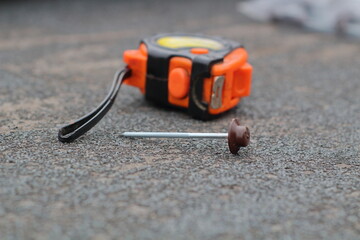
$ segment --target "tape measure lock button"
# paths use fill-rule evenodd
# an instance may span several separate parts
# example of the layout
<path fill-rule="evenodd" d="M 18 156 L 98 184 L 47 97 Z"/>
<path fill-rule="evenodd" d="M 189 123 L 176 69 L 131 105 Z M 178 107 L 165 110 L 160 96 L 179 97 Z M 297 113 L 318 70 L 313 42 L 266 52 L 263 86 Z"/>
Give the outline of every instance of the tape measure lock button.
<path fill-rule="evenodd" d="M 168 85 L 169 91 L 172 96 L 176 98 L 181 99 L 187 96 L 188 94 L 189 87 L 190 81 L 190 77 L 187 71 L 183 68 L 178 67 L 171 70 L 169 74 Z"/>

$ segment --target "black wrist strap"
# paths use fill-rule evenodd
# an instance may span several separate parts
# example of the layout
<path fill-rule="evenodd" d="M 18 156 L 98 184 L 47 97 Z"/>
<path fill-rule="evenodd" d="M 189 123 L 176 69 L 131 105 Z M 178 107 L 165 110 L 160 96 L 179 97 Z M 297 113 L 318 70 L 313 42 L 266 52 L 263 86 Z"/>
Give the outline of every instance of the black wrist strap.
<path fill-rule="evenodd" d="M 120 71 L 115 74 L 113 83 L 109 93 L 99 106 L 89 113 L 72 123 L 61 128 L 58 133 L 58 137 L 59 141 L 64 142 L 72 142 L 84 134 L 97 124 L 105 115 L 109 110 L 113 104 L 116 97 L 123 82 L 126 78 L 130 76 L 131 70 L 126 68 Z"/>

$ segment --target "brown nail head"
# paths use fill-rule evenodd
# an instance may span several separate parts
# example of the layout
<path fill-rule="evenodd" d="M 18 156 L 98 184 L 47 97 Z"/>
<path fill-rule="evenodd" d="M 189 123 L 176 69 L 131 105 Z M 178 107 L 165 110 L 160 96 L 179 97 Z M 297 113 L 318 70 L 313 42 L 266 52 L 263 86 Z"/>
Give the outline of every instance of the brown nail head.
<path fill-rule="evenodd" d="M 237 154 L 240 148 L 241 147 L 245 147 L 249 144 L 250 140 L 250 131 L 248 127 L 240 125 L 240 121 L 238 119 L 234 118 L 231 122 L 229 127 L 228 134 L 228 143 L 230 151 L 233 154 Z"/>

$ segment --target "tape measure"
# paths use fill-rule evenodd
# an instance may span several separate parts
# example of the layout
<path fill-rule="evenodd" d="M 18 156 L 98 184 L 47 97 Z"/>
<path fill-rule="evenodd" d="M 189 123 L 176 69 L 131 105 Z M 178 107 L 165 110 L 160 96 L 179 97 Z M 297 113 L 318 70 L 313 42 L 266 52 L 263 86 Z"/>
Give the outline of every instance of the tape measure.
<path fill-rule="evenodd" d="M 248 55 L 243 46 L 236 42 L 218 37 L 212 37 L 196 34 L 159 34 L 142 40 L 138 49 L 124 51 L 123 60 L 127 64 L 126 68 L 115 75 L 114 82 L 109 94 L 99 106 L 90 113 L 70 124 L 65 126 L 59 130 L 58 139 L 63 142 L 71 142 L 92 128 L 105 115 L 112 105 L 116 97 L 122 83 L 136 87 L 145 95 L 146 99 L 162 105 L 185 109 L 190 116 L 197 119 L 208 120 L 236 106 L 240 99 L 250 95 L 251 85 L 252 66 L 247 62 Z"/>
<path fill-rule="evenodd" d="M 221 38 L 209 37 L 201 35 L 175 34 L 163 34 L 143 39 L 138 50 L 128 50 L 124 52 L 124 61 L 132 71 L 131 76 L 125 80 L 125 84 L 138 87 L 147 99 L 163 105 L 168 105 L 187 109 L 187 111 L 192 117 L 203 120 L 207 120 L 236 106 L 241 98 L 250 95 L 252 67 L 247 61 L 247 52 L 239 43 Z"/>

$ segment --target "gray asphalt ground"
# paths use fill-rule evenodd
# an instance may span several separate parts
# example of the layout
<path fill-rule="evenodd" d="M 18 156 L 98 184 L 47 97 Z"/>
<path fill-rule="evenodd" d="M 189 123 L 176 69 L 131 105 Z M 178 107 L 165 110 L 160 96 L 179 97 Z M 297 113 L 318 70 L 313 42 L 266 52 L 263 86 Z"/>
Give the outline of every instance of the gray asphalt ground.
<path fill-rule="evenodd" d="M 360 239 L 360 160 L 359 153 L 360 131 L 360 42 L 352 39 L 340 39 L 330 35 L 307 32 L 299 29 L 254 23 L 236 13 L 235 1 L 6 1 L 0 4 L 0 239 L 281 239 Z M 252 95 L 241 102 L 238 107 L 216 120 L 208 122 L 193 120 L 182 112 L 158 107 L 146 101 L 137 89 L 125 86 L 111 110 L 101 123 L 78 141 L 68 144 L 59 143 L 56 136 L 58 128 L 88 112 L 100 102 L 109 89 L 114 72 L 124 66 L 121 59 L 123 50 L 136 48 L 141 38 L 158 33 L 175 32 L 199 32 L 210 35 L 219 35 L 242 42 L 248 50 L 254 70 Z M 236 156 L 228 153 L 226 140 L 188 140 L 124 139 L 119 136 L 120 132 L 130 130 L 225 132 L 232 117 L 238 117 L 252 132 L 251 144 Z"/>

